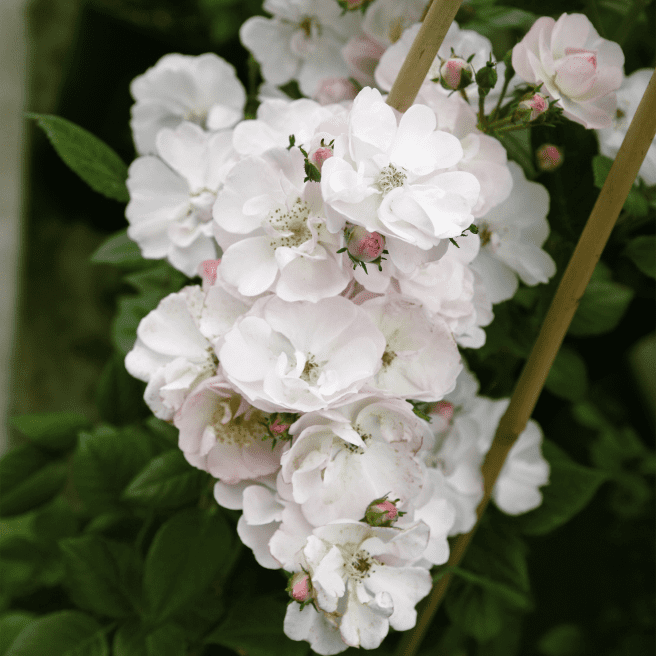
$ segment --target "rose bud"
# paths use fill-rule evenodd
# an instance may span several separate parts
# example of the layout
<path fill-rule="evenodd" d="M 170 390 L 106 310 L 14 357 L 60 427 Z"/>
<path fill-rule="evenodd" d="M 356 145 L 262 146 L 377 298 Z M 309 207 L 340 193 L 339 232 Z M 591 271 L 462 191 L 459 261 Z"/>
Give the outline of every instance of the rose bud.
<path fill-rule="evenodd" d="M 312 585 L 308 574 L 303 571 L 294 573 L 289 580 L 286 590 L 292 599 L 302 604 L 309 601 L 312 597 L 311 592 Z"/>
<path fill-rule="evenodd" d="M 534 121 L 539 116 L 546 112 L 549 108 L 549 104 L 547 99 L 543 94 L 535 93 L 530 97 L 521 101 L 518 107 L 518 112 L 521 118 L 523 118 L 529 121 Z"/>
<path fill-rule="evenodd" d="M 475 76 L 475 72 L 471 64 L 459 57 L 452 57 L 443 62 L 440 68 L 440 83 L 445 89 L 452 90 L 460 90 L 465 88 L 471 83 Z"/>
<path fill-rule="evenodd" d="M 553 171 L 562 165 L 563 161 L 563 154 L 561 150 L 558 146 L 551 144 L 544 144 L 536 150 L 536 157 L 537 167 L 544 172 L 549 172 Z"/>
<path fill-rule="evenodd" d="M 395 504 L 400 500 L 393 502 L 387 499 L 387 495 L 371 502 L 365 511 L 365 515 L 362 521 L 367 523 L 372 526 L 378 526 L 391 527 L 393 522 L 406 513 L 398 511 Z"/>
<path fill-rule="evenodd" d="M 385 238 L 377 232 L 369 232 L 360 226 L 355 226 L 350 232 L 348 236 L 347 249 L 350 255 L 357 260 L 366 263 L 372 262 L 380 256 L 385 248 Z"/>

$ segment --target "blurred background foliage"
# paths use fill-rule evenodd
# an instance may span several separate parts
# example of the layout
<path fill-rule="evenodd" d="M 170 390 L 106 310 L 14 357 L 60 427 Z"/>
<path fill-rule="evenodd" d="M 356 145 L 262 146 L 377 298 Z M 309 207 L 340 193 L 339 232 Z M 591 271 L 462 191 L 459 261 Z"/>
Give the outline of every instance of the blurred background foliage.
<path fill-rule="evenodd" d="M 89 259 L 107 237 L 126 226 L 121 204 L 94 193 L 61 162 L 42 134 L 32 129 L 25 197 L 26 227 L 14 376 L 13 414 L 70 411 L 48 425 L 15 422 L 13 455 L 0 461 L 4 493 L 0 536 L 0 656 L 22 628 L 42 614 L 68 612 L 61 620 L 85 639 L 81 654 L 105 654 L 109 635 L 116 654 L 304 654 L 307 647 L 281 639 L 284 578 L 257 565 L 249 551 L 230 542 L 238 514 L 215 507 L 208 477 L 188 467 L 175 448 L 175 434 L 151 417 L 142 400 L 143 384 L 127 375 L 121 363 L 139 320 L 162 297 L 184 284 L 184 278 L 165 264 L 142 261 L 138 255 L 113 267 L 108 251 Z M 572 521 L 545 535 L 533 535 L 520 546 L 493 533 L 514 530 L 512 522 L 491 511 L 477 545 L 500 543 L 501 553 L 517 555 L 511 568 L 518 587 L 525 584 L 519 563 L 528 562 L 531 603 L 520 611 L 482 596 L 467 606 L 470 616 L 459 611 L 463 596 L 456 585 L 425 642 L 422 654 L 512 656 L 638 656 L 654 654 L 654 398 L 646 396 L 638 371 L 654 371 L 654 309 L 653 249 L 656 202 L 653 190 L 635 188 L 634 202 L 626 205 L 535 412 L 546 436 L 575 460 L 598 473 L 603 483 L 589 505 Z M 244 19 L 261 11 L 261 0 L 32 0 L 28 14 L 31 54 L 29 110 L 60 115 L 89 130 L 115 149 L 127 164 L 135 157 L 129 129 L 129 82 L 168 52 L 199 54 L 212 50 L 233 63 L 250 92 L 257 77 L 237 36 Z M 604 179 L 594 134 L 568 122 L 553 128 L 537 128 L 528 139 L 506 142 L 509 154 L 550 191 L 552 234 L 546 246 L 562 272 Z M 627 72 L 655 64 L 656 3 L 645 0 L 466 0 L 456 20 L 489 36 L 500 59 L 539 15 L 585 12 L 603 36 L 623 43 Z M 557 278 L 548 285 L 521 289 L 515 299 L 497 306 L 485 348 L 465 354 L 489 397 L 509 395 L 557 284 Z M 217 550 L 197 554 L 198 562 L 212 569 L 212 585 L 187 591 L 194 608 L 168 607 L 164 592 L 147 588 L 147 601 L 110 581 L 141 577 L 170 559 L 165 538 L 178 523 L 192 536 L 204 536 Z M 565 164 L 552 174 L 535 171 L 533 150 L 546 141 L 564 147 Z M 263 611 L 245 614 L 264 622 L 255 641 L 239 607 L 257 587 Z M 45 625 L 36 625 L 34 641 L 16 652 L 25 656 L 56 653 L 37 646 Z M 91 579 L 105 602 L 84 597 L 84 589 Z M 176 628 L 162 630 L 164 618 L 194 639 L 188 649 Z M 148 463 L 167 473 L 167 493 Z M 179 577 L 195 581 L 195 572 L 176 572 Z M 642 344 L 638 363 L 631 354 Z"/>

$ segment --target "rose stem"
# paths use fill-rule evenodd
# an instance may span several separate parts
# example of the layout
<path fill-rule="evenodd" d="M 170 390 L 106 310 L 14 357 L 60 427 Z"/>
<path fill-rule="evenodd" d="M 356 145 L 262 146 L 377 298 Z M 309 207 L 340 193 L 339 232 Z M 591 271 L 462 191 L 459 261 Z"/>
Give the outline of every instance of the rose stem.
<path fill-rule="evenodd" d="M 510 403 L 500 422 L 491 447 L 482 466 L 484 481 L 484 497 L 477 509 L 479 521 L 488 503 L 497 478 L 510 449 L 528 422 L 551 367 L 583 294 L 656 133 L 656 74 L 652 73 L 650 81 L 588 220 L 554 297 L 531 353 L 514 390 Z M 446 572 L 434 586 L 420 614 L 416 627 L 403 637 L 396 652 L 397 656 L 414 656 L 447 589 L 452 575 L 450 568 L 458 565 L 476 530 L 477 525 L 469 533 L 458 536 L 452 546 Z"/>
<path fill-rule="evenodd" d="M 424 81 L 429 70 L 463 0 L 433 0 L 423 20 L 421 27 L 401 68 L 387 99 L 387 104 L 403 113 L 412 105 L 421 85 Z"/>

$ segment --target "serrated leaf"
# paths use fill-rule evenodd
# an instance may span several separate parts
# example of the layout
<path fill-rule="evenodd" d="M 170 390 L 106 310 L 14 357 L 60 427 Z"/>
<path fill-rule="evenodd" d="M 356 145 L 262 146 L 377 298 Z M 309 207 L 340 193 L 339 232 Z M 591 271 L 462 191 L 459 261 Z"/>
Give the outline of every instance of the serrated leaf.
<path fill-rule="evenodd" d="M 210 514 L 199 509 L 190 509 L 179 512 L 164 523 L 157 532 L 146 557 L 144 581 L 145 593 L 152 621 L 162 621 L 175 613 L 208 588 L 229 559 L 233 544 L 232 532 L 219 513 Z"/>
<path fill-rule="evenodd" d="M 115 266 L 131 268 L 141 266 L 152 266 L 152 261 L 143 258 L 138 245 L 128 237 L 126 228 L 112 235 L 104 242 L 99 247 L 91 256 L 90 261 L 97 264 L 110 264 Z"/>
<path fill-rule="evenodd" d="M 45 503 L 57 495 L 64 487 L 68 478 L 68 466 L 66 462 L 59 461 L 49 463 L 14 486 L 8 491 L 3 493 L 0 503 L 0 516 L 6 517 L 24 513 Z"/>
<path fill-rule="evenodd" d="M 63 556 L 67 574 L 66 583 L 79 607 L 102 616 L 123 618 L 134 614 L 141 605 L 141 583 L 143 566 L 138 553 L 130 546 L 105 539 L 95 535 L 85 535 L 80 537 L 66 539 L 59 542 Z"/>
<path fill-rule="evenodd" d="M 124 491 L 123 498 L 127 501 L 155 508 L 176 508 L 184 505 L 198 498 L 207 480 L 207 475 L 189 464 L 180 450 L 176 449 L 167 452 L 151 460 L 142 471 L 137 474 Z"/>
<path fill-rule="evenodd" d="M 147 432 L 135 427 L 127 427 L 120 430 L 105 426 L 99 426 L 92 432 L 84 432 L 80 434 L 79 445 L 73 457 L 73 480 L 78 494 L 89 510 L 95 514 L 122 510 L 121 498 L 124 488 L 156 453 L 150 436 Z"/>
<path fill-rule="evenodd" d="M 587 391 L 588 384 L 587 371 L 584 359 L 575 351 L 567 346 L 563 346 L 558 353 L 548 375 L 545 386 L 551 393 L 559 397 L 573 401 L 579 401 L 584 397 Z"/>
<path fill-rule="evenodd" d="M 89 426 L 89 421 L 83 414 L 72 412 L 57 412 L 49 413 L 30 414 L 10 417 L 10 425 L 27 437 L 36 444 L 45 448 L 60 451 L 70 450 L 75 447 L 77 440 L 77 432 Z"/>
<path fill-rule="evenodd" d="M 289 640 L 281 631 L 286 610 L 286 603 L 280 596 L 257 597 L 253 598 L 249 596 L 243 598 L 233 606 L 218 628 L 207 637 L 205 642 L 224 646 L 240 653 L 246 653 L 250 656 L 303 656 L 310 651 L 308 643 Z M 252 618 L 258 618 L 255 623 Z"/>
<path fill-rule="evenodd" d="M 607 474 L 578 464 L 569 457 L 565 452 L 550 441 L 545 439 L 542 446 L 543 454 L 550 466 L 550 479 L 549 484 L 541 488 L 543 499 L 542 503 L 537 509 L 508 520 L 522 532 L 529 535 L 543 535 L 566 523 L 586 506 L 591 500 L 598 488 L 607 478 Z"/>
<path fill-rule="evenodd" d="M 656 278 L 656 236 L 652 235 L 634 237 L 623 250 L 623 255 L 631 259 L 638 269 L 644 274 L 652 278 Z"/>
<path fill-rule="evenodd" d="M 28 118 L 36 119 L 37 123 L 44 131 L 50 142 L 64 163 L 93 189 L 109 198 L 125 203 L 129 202 L 129 195 L 126 184 L 128 173 L 127 167 L 117 153 L 101 140 L 86 130 L 63 118 L 51 115 L 27 113 Z"/>
<path fill-rule="evenodd" d="M 612 280 L 606 266 L 599 262 L 583 295 L 569 328 L 569 333 L 576 336 L 597 335 L 612 331 L 618 324 L 624 315 L 635 293 L 633 289 Z"/>
<path fill-rule="evenodd" d="M 35 619 L 34 614 L 20 611 L 18 612 L 11 612 L 0 617 L 0 656 L 4 656 L 20 632 Z"/>
<path fill-rule="evenodd" d="M 7 652 L 5 656 L 109 656 L 109 650 L 103 631 L 98 622 L 88 615 L 75 611 L 65 610 L 36 619 L 24 628 L 16 638 Z"/>

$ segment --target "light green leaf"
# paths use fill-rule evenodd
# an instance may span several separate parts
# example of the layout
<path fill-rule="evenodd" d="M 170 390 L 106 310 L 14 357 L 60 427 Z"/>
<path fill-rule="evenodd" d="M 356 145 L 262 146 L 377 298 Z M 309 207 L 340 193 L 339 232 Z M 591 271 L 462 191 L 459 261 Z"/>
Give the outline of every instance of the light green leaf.
<path fill-rule="evenodd" d="M 234 604 L 218 628 L 206 638 L 206 642 L 224 646 L 240 653 L 246 653 L 250 656 L 303 656 L 310 652 L 309 645 L 304 642 L 291 641 L 281 631 L 286 610 L 286 603 L 280 596 L 254 597 L 249 595 Z M 252 620 L 256 617 L 257 621 Z"/>
<path fill-rule="evenodd" d="M 20 632 L 29 624 L 34 620 L 34 614 L 20 611 L 7 613 L 0 618 L 0 656 L 4 656 Z"/>
<path fill-rule="evenodd" d="M 124 491 L 123 498 L 127 501 L 155 508 L 174 508 L 182 506 L 197 498 L 208 479 L 207 475 L 189 464 L 179 449 L 175 449 L 167 452 L 151 460 L 141 472 L 132 480 Z"/>
<path fill-rule="evenodd" d="M 652 278 L 656 278 L 656 236 L 652 235 L 634 237 L 623 250 L 623 255 L 631 259 L 638 269 L 644 274 Z"/>
<path fill-rule="evenodd" d="M 566 523 L 586 506 L 591 500 L 599 486 L 608 478 L 606 473 L 580 465 L 574 461 L 563 451 L 549 440 L 545 439 L 542 448 L 544 456 L 550 464 L 550 483 L 542 488 L 543 502 L 537 509 L 508 520 L 526 535 L 543 535 Z"/>
<path fill-rule="evenodd" d="M 10 425 L 27 437 L 36 444 L 45 448 L 60 451 L 66 451 L 75 447 L 77 440 L 77 432 L 89 426 L 89 421 L 83 414 L 72 412 L 55 412 L 15 416 L 10 419 Z"/>
<path fill-rule="evenodd" d="M 115 266 L 132 268 L 142 266 L 152 266 L 152 261 L 143 258 L 138 245 L 127 236 L 127 228 L 112 235 L 104 242 L 98 248 L 92 255 L 90 259 L 92 263 L 106 264 L 110 264 Z"/>
<path fill-rule="evenodd" d="M 44 130 L 50 142 L 66 165 L 72 170 L 94 190 L 117 201 L 127 203 L 129 198 L 126 182 L 128 174 L 127 167 L 116 152 L 101 140 L 86 130 L 63 118 L 51 115 L 27 113 L 26 116 L 37 120 L 37 124 Z"/>
<path fill-rule="evenodd" d="M 582 357 L 574 350 L 567 346 L 563 346 L 558 353 L 545 382 L 545 386 L 553 395 L 573 401 L 580 401 L 587 393 L 588 382 L 586 365 Z"/>
<path fill-rule="evenodd" d="M 178 513 L 163 524 L 155 536 L 146 559 L 144 582 L 150 617 L 154 621 L 162 621 L 172 615 L 198 596 L 211 585 L 214 579 L 223 569 L 234 547 L 232 532 L 219 513 L 210 514 L 197 509 L 189 509 Z"/>
<path fill-rule="evenodd" d="M 16 638 L 7 652 L 5 656 L 109 656 L 109 650 L 102 628 L 93 618 L 80 612 L 67 610 L 58 612 L 38 618 L 26 626 Z"/>
<path fill-rule="evenodd" d="M 104 539 L 96 535 L 86 535 L 60 541 L 67 574 L 66 582 L 77 605 L 98 615 L 119 618 L 127 617 L 134 614 L 141 605 L 141 593 L 142 563 L 138 553 L 130 546 Z"/>
<path fill-rule="evenodd" d="M 613 330 L 618 324 L 624 315 L 634 295 L 634 291 L 630 288 L 612 280 L 608 269 L 603 263 L 599 263 L 596 268 L 580 302 L 569 329 L 570 334 L 578 336 L 602 334 Z"/>

